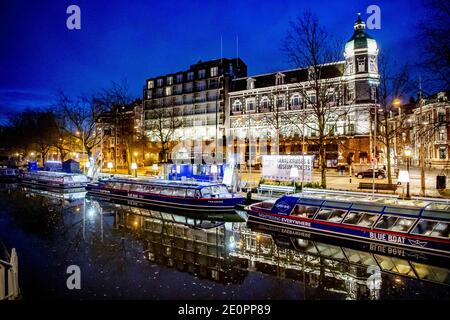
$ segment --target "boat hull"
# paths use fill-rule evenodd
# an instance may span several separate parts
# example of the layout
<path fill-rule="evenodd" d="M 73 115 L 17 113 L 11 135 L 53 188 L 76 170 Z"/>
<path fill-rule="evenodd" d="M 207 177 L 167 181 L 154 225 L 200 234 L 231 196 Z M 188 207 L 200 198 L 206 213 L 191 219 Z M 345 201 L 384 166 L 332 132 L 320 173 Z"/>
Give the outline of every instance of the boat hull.
<path fill-rule="evenodd" d="M 43 181 L 32 179 L 22 179 L 24 178 L 20 179 L 20 183 L 23 185 L 32 186 L 36 188 L 56 189 L 60 190 L 64 190 L 70 192 L 84 191 L 86 187 L 86 184 L 82 183 L 72 184 L 68 185 L 66 184 L 62 184 L 50 181 Z"/>
<path fill-rule="evenodd" d="M 414 237 L 410 234 L 405 234 L 393 232 L 383 232 L 379 230 L 365 229 L 356 227 L 305 219 L 298 218 L 277 214 L 267 211 L 258 210 L 250 208 L 247 210 L 249 221 L 254 220 L 260 222 L 272 224 L 293 229 L 304 230 L 313 233 L 341 239 L 351 239 L 361 241 L 377 243 L 381 243 L 385 245 L 396 246 L 410 249 L 416 251 L 425 252 L 429 252 L 446 257 L 450 256 L 450 244 L 448 240 L 442 239 L 443 240 L 420 237 Z"/>
<path fill-rule="evenodd" d="M 220 199 L 206 199 L 184 198 L 147 194 L 136 192 L 130 192 L 119 190 L 110 190 L 96 187 L 96 186 L 89 185 L 85 188 L 90 194 L 107 198 L 112 198 L 131 201 L 131 202 L 145 204 L 155 206 L 162 208 L 177 209 L 194 212 L 205 211 L 210 213 L 213 212 L 229 212 L 234 211 L 235 207 L 245 201 L 245 198 L 241 197 L 226 198 Z"/>

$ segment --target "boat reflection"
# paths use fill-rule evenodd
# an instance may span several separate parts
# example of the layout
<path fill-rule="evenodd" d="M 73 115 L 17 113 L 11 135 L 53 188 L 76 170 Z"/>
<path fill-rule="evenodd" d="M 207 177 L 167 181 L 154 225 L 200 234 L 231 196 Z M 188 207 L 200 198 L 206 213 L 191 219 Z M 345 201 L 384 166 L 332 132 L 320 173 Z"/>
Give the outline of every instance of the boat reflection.
<path fill-rule="evenodd" d="M 410 279 L 449 286 L 450 278 L 447 261 L 442 261 L 437 265 L 423 264 L 423 257 L 411 257 L 402 252 L 386 249 L 390 254 L 380 253 L 381 249 L 372 248 L 375 252 L 365 251 L 334 244 L 329 244 L 312 240 L 305 237 L 284 235 L 276 230 L 266 230 L 263 225 L 226 222 L 217 225 L 209 224 L 204 227 L 188 218 L 167 213 L 150 210 L 144 215 L 133 207 L 123 207 L 116 215 L 117 227 L 138 237 L 143 241 L 147 260 L 221 282 L 239 282 L 249 272 L 257 272 L 282 278 L 303 282 L 306 291 L 310 293 L 309 298 L 319 298 L 327 291 L 338 292 L 350 299 L 379 298 L 381 290 L 392 286 L 400 290 L 405 281 Z M 380 271 L 380 282 L 373 287 L 369 283 L 371 276 L 369 267 Z"/>
<path fill-rule="evenodd" d="M 52 240 L 52 247 L 63 262 L 81 253 L 84 260 L 111 270 L 122 270 L 123 265 L 129 263 L 138 268 L 139 274 L 132 274 L 129 278 L 137 281 L 142 276 L 147 279 L 146 273 L 156 266 L 196 277 L 206 284 L 212 281 L 219 285 L 244 287 L 251 280 L 254 290 L 259 290 L 269 283 L 284 283 L 280 287 L 298 290 L 300 296 L 306 299 L 373 299 L 423 295 L 441 297 L 448 297 L 450 281 L 449 261 L 426 255 L 419 255 L 393 247 L 365 244 L 357 246 L 315 237 L 310 234 L 247 221 L 241 214 L 211 217 L 204 213 L 187 215 L 176 212 L 161 211 L 146 207 L 137 207 L 127 203 L 112 202 L 91 196 L 58 194 L 46 191 L 18 188 L 3 193 L 8 202 L 15 205 L 15 209 L 9 211 L 14 220 L 28 233 L 45 234 L 47 239 Z M 135 249 L 141 258 L 144 253 L 144 263 L 127 260 L 127 256 L 132 256 Z M 272 298 L 283 298 L 287 296 L 282 292 L 270 292 L 268 296 Z"/>

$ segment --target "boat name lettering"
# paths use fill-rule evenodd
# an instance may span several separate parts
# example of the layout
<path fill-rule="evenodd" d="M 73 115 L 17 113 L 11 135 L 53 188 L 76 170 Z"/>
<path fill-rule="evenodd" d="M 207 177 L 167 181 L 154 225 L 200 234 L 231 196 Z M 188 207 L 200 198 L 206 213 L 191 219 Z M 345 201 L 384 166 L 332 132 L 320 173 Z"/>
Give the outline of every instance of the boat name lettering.
<path fill-rule="evenodd" d="M 268 219 L 280 222 L 296 225 L 302 226 L 311 227 L 311 223 L 309 222 L 303 221 L 299 221 L 287 218 L 274 216 L 270 215 L 262 214 L 260 212 L 259 216 L 262 218 Z"/>
<path fill-rule="evenodd" d="M 370 232 L 370 238 L 372 239 L 379 240 L 396 243 L 404 244 L 405 242 L 405 237 L 398 236 L 394 235 L 382 234 L 380 233 Z"/>

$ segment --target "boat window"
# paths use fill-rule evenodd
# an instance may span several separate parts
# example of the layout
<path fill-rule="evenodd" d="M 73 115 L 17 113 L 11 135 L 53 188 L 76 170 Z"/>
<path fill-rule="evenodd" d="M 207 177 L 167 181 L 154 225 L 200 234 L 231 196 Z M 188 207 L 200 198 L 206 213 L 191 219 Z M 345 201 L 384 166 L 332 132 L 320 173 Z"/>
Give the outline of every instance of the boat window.
<path fill-rule="evenodd" d="M 356 225 L 359 221 L 361 218 L 363 214 L 359 213 L 360 212 L 351 211 L 347 216 L 345 220 L 344 221 L 345 224 L 351 224 Z"/>
<path fill-rule="evenodd" d="M 186 197 L 194 197 L 195 193 L 195 190 L 193 189 L 187 189 L 186 192 Z"/>
<path fill-rule="evenodd" d="M 211 186 L 212 190 L 212 194 L 217 194 L 215 195 L 222 194 L 228 194 L 228 191 L 226 187 L 224 186 L 218 185 L 216 186 Z"/>
<path fill-rule="evenodd" d="M 398 218 L 398 219 L 392 228 L 393 231 L 404 232 L 408 232 L 414 223 L 417 219 L 409 218 Z"/>
<path fill-rule="evenodd" d="M 201 190 L 202 196 L 204 198 L 210 198 L 211 196 L 211 189 L 210 187 L 206 187 Z"/>
<path fill-rule="evenodd" d="M 301 217 L 308 218 L 312 219 L 315 213 L 317 212 L 318 208 L 319 207 L 302 205 L 296 204 L 298 205 L 295 205 L 294 209 L 291 215 Z"/>
<path fill-rule="evenodd" d="M 181 197 L 185 197 L 186 191 L 185 193 L 185 189 L 174 189 L 174 191 L 173 195 L 176 196 Z"/>
<path fill-rule="evenodd" d="M 151 193 L 159 194 L 161 192 L 161 188 L 156 186 L 152 186 L 150 190 Z"/>
<path fill-rule="evenodd" d="M 363 213 L 362 217 L 361 218 L 358 222 L 357 225 L 361 227 L 372 228 L 379 216 L 378 214 L 367 213 Z"/>
<path fill-rule="evenodd" d="M 448 238 L 449 238 L 449 224 L 444 222 L 440 222 L 423 219 L 422 218 L 412 232 L 412 234 L 416 234 L 433 237 Z"/>
<path fill-rule="evenodd" d="M 391 229 L 397 221 L 398 217 L 394 216 L 387 215 L 383 215 L 375 227 L 375 228 L 382 229 Z"/>
<path fill-rule="evenodd" d="M 172 195 L 174 190 L 171 188 L 164 188 L 163 190 L 162 188 L 161 194 L 166 195 Z"/>
<path fill-rule="evenodd" d="M 130 188 L 130 191 L 134 191 L 141 192 L 142 188 L 140 185 L 136 184 L 132 184 Z"/>
<path fill-rule="evenodd" d="M 131 186 L 130 184 L 124 184 L 126 183 L 122 184 L 122 190 L 127 191 L 129 191 Z"/>
<path fill-rule="evenodd" d="M 340 223 L 343 219 L 347 211 L 348 210 L 334 209 L 321 209 L 318 213 L 315 219 L 321 220 L 325 220 L 336 223 Z"/>
<path fill-rule="evenodd" d="M 195 197 L 197 198 L 201 198 L 200 190 L 195 190 Z"/>

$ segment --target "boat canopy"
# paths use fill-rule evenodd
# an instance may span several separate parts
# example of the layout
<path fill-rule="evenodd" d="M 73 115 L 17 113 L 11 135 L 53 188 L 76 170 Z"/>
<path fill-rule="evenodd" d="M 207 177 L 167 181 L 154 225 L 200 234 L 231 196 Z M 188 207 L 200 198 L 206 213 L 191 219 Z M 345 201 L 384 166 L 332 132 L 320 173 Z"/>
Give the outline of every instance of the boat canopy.
<path fill-rule="evenodd" d="M 115 178 L 99 179 L 99 181 L 103 183 L 114 182 L 119 183 L 132 184 L 147 185 L 161 187 L 173 188 L 194 189 L 198 190 L 202 189 L 206 187 L 219 186 L 226 186 L 225 184 L 219 183 L 207 182 L 185 181 L 178 181 L 155 179 L 137 179 Z"/>

